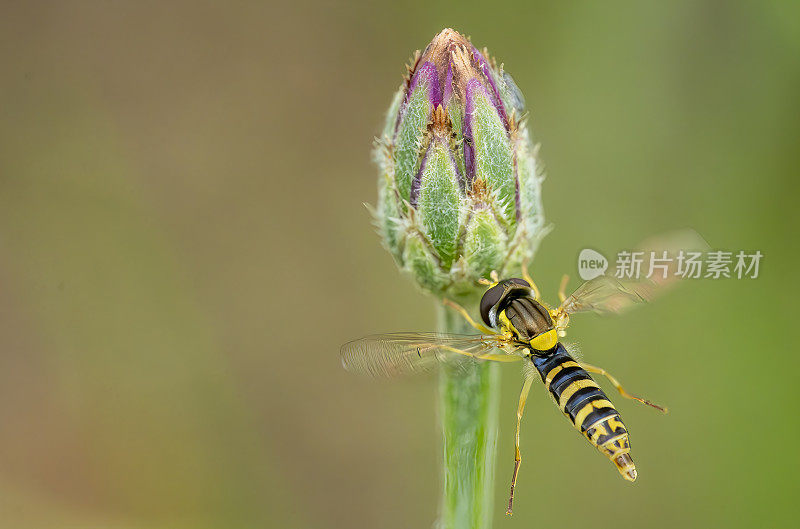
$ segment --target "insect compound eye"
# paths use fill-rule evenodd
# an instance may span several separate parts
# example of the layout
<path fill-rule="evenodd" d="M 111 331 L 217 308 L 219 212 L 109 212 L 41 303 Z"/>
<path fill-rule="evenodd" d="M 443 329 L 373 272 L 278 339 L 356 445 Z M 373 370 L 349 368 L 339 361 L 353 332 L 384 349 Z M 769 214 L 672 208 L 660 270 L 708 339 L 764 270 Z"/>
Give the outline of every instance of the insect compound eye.
<path fill-rule="evenodd" d="M 531 288 L 531 286 L 528 282 L 523 279 L 519 278 L 511 278 L 506 281 L 513 283 L 530 288 Z"/>
<path fill-rule="evenodd" d="M 501 283 L 492 287 L 485 292 L 480 302 L 480 312 L 482 320 L 485 324 L 490 326 L 492 325 L 489 319 L 489 313 L 492 307 L 499 301 L 505 290 L 504 285 Z"/>

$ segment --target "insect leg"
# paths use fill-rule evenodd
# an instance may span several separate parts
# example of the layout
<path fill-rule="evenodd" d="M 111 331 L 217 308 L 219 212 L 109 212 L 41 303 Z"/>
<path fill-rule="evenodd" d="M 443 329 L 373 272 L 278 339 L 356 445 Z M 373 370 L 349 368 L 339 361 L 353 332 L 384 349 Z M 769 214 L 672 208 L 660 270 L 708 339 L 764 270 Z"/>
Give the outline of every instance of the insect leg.
<path fill-rule="evenodd" d="M 602 368 L 581 362 L 580 365 L 587 371 L 604 376 L 605 376 L 624 398 L 635 400 L 641 403 L 657 409 L 664 413 L 668 413 L 668 409 L 650 402 L 640 397 L 631 394 L 626 391 L 615 377 Z"/>
<path fill-rule="evenodd" d="M 529 272 L 529 266 L 530 262 L 527 257 L 522 260 L 522 278 L 530 284 L 534 294 L 535 299 L 540 300 L 541 296 L 540 291 L 536 285 L 532 277 Z"/>
<path fill-rule="evenodd" d="M 560 302 L 563 304 L 567 297 L 565 293 L 566 288 L 569 280 L 569 275 L 564 274 L 561 281 L 558 294 Z"/>
<path fill-rule="evenodd" d="M 502 362 L 515 362 L 521 359 L 517 356 L 512 356 L 507 354 L 485 353 L 486 354 L 474 355 L 474 357 L 480 360 L 488 360 Z"/>
<path fill-rule="evenodd" d="M 483 334 L 495 334 L 495 332 L 481 324 L 475 322 L 469 315 L 465 309 L 458 304 L 446 298 L 444 298 L 442 303 L 448 306 L 457 311 L 461 316 L 465 318 L 469 324 Z"/>
<path fill-rule="evenodd" d="M 510 495 L 508 506 L 506 514 L 512 515 L 514 492 L 519 469 L 521 463 L 520 440 L 520 424 L 527 398 L 533 379 L 533 373 L 526 369 L 524 383 L 520 393 L 517 415 L 515 442 L 515 461 L 511 484 Z"/>

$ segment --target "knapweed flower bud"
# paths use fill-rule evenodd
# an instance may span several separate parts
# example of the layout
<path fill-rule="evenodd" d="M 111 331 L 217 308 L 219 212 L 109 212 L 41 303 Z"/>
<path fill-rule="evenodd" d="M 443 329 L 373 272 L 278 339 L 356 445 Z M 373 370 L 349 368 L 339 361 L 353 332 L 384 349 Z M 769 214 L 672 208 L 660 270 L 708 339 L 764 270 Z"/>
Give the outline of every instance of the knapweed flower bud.
<path fill-rule="evenodd" d="M 409 272 L 424 289 L 439 294 L 457 295 L 474 291 L 479 279 L 488 277 L 494 269 L 502 276 L 518 268 L 524 258 L 531 260 L 541 238 L 546 232 L 540 196 L 542 178 L 526 125 L 524 100 L 513 80 L 486 52 L 477 50 L 468 39 L 450 28 L 437 35 L 422 53 L 416 53 L 408 72 L 389 109 L 382 137 L 378 139 L 375 154 L 380 169 L 377 223 L 385 244 L 400 267 Z"/>

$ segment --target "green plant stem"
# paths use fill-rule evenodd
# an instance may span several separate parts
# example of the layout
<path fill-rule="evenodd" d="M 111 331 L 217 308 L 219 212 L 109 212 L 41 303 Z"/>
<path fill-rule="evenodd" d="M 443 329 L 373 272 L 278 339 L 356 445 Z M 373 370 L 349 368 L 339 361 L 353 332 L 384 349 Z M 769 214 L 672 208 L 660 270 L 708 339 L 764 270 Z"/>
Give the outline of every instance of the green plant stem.
<path fill-rule="evenodd" d="M 443 433 L 443 492 L 439 528 L 444 529 L 487 529 L 491 527 L 493 510 L 496 449 L 498 434 L 498 419 L 500 372 L 495 362 L 467 362 L 457 368 L 445 366 L 440 373 L 440 411 Z M 477 332 L 456 312 L 441 305 L 438 314 L 439 328 L 441 332 L 461 334 L 473 334 Z M 465 306 L 473 313 L 474 304 Z"/>

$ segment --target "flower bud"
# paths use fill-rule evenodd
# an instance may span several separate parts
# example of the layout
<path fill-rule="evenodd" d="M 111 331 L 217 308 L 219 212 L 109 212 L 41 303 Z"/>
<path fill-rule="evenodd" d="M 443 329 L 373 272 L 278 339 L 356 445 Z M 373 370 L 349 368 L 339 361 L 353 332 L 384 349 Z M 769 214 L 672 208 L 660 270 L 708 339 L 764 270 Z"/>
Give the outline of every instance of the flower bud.
<path fill-rule="evenodd" d="M 540 194 L 542 178 L 526 125 L 524 100 L 513 80 L 486 52 L 477 50 L 468 39 L 451 29 L 444 29 L 421 54 L 417 52 L 387 114 L 383 135 L 376 143 L 375 157 L 380 169 L 377 223 L 385 244 L 401 268 L 410 273 L 424 289 L 439 294 L 458 295 L 474 291 L 479 279 L 488 277 L 494 269 L 502 276 L 518 270 L 523 259 L 532 259 L 539 242 L 546 232 Z"/>

